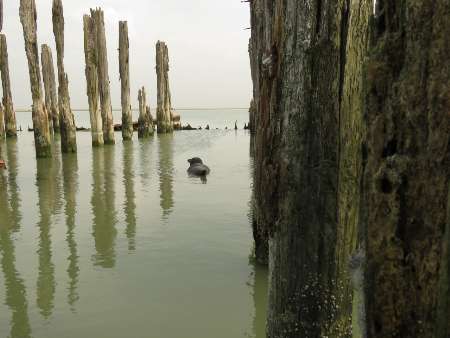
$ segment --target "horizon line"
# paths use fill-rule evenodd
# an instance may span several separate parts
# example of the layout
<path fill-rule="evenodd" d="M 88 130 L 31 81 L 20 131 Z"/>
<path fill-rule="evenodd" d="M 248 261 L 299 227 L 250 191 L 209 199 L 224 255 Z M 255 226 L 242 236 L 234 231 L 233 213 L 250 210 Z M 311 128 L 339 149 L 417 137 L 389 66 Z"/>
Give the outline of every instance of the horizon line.
<path fill-rule="evenodd" d="M 205 107 L 207 108 L 172 108 L 173 110 L 177 111 L 186 111 L 199 110 L 203 111 L 208 110 L 245 110 L 250 108 L 246 107 L 247 108 L 239 107 L 221 107 L 211 108 Z M 72 111 L 77 112 L 89 112 L 89 108 L 85 108 L 79 109 L 72 108 Z M 19 108 L 21 109 L 16 109 L 15 112 L 23 113 L 26 112 L 33 112 L 31 111 L 33 110 L 29 109 Z M 120 111 L 123 109 L 119 108 L 113 108 L 112 111 Z M 132 108 L 132 111 L 138 111 L 138 108 Z"/>

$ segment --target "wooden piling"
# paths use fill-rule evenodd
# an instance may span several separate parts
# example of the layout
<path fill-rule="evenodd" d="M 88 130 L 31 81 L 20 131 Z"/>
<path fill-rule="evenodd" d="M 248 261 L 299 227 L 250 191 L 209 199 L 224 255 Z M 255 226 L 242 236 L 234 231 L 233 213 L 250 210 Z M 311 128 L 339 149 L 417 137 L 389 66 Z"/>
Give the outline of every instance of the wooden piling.
<path fill-rule="evenodd" d="M 48 122 L 47 112 L 43 100 L 43 96 L 41 84 L 40 70 L 36 28 L 36 21 L 37 17 L 35 0 L 20 0 L 20 6 L 19 13 L 24 35 L 25 47 L 27 56 L 30 80 L 32 97 L 33 102 L 32 109 L 34 132 L 36 155 L 38 157 L 51 157 L 51 141 Z"/>
<path fill-rule="evenodd" d="M 138 138 L 145 138 L 153 135 L 153 128 L 150 114 L 147 110 L 146 92 L 143 86 L 139 91 L 138 95 L 139 107 L 138 131 Z"/>
<path fill-rule="evenodd" d="M 0 102 L 0 141 L 2 141 L 4 139 L 5 135 L 4 116 L 4 113 L 3 106 Z M 0 159 L 1 157 L 1 143 L 0 145 Z"/>
<path fill-rule="evenodd" d="M 61 148 L 63 153 L 74 153 L 77 151 L 76 138 L 76 127 L 73 113 L 70 104 L 70 99 L 68 87 L 68 77 L 64 69 L 64 18 L 62 0 L 53 0 L 52 11 L 53 30 L 55 39 L 57 54 L 58 82 L 59 82 L 58 91 L 58 97 L 60 118 Z"/>
<path fill-rule="evenodd" d="M 97 66 L 99 87 L 100 100 L 103 124 L 103 135 L 105 144 L 115 144 L 114 128 L 110 90 L 110 85 L 108 71 L 108 65 L 106 41 L 104 18 L 103 10 L 98 8 L 94 10 L 91 8 L 91 15 L 95 23 L 96 39 Z"/>
<path fill-rule="evenodd" d="M 169 67 L 169 62 L 168 49 L 165 43 L 159 40 L 156 45 L 156 61 L 157 83 L 157 129 L 158 133 L 169 133 L 173 131 L 173 125 L 171 117 L 171 98 L 168 75 Z"/>
<path fill-rule="evenodd" d="M 44 43 L 41 47 L 41 56 L 42 72 L 45 94 L 45 105 L 47 110 L 49 121 L 49 128 L 53 128 L 53 132 L 60 132 L 59 114 L 58 105 L 58 101 L 56 91 L 56 84 L 52 53 L 50 47 Z"/>
<path fill-rule="evenodd" d="M 0 31 L 2 31 L 3 23 L 3 0 L 0 0 Z"/>
<path fill-rule="evenodd" d="M 249 113 L 249 121 L 248 128 L 253 135 L 255 132 L 256 122 L 256 118 L 257 112 L 256 103 L 254 99 L 252 99 L 250 104 Z"/>
<path fill-rule="evenodd" d="M 12 99 L 10 78 L 9 71 L 9 65 L 7 43 L 5 34 L 0 34 L 0 67 L 2 83 L 3 93 L 4 124 L 5 131 L 6 137 L 17 137 L 16 118 Z"/>
<path fill-rule="evenodd" d="M 155 128 L 154 119 L 151 113 L 151 110 L 150 105 L 147 104 L 146 107 L 146 112 L 147 118 L 149 122 L 150 128 L 149 130 L 152 135 L 153 135 Z"/>
<path fill-rule="evenodd" d="M 101 113 L 99 105 L 99 92 L 98 75 L 96 57 L 96 42 L 95 23 L 91 16 L 85 14 L 83 19 L 84 27 L 84 35 L 85 67 L 85 72 L 87 84 L 87 92 L 89 107 L 91 126 L 92 144 L 94 147 L 104 145 L 103 130 L 103 125 Z"/>
<path fill-rule="evenodd" d="M 129 79 L 130 75 L 129 68 L 129 49 L 128 26 L 126 21 L 119 21 L 119 66 L 121 85 L 121 93 L 122 115 L 122 134 L 123 140 L 131 140 L 133 135 L 133 126 L 131 105 L 130 98 L 130 86 Z"/>

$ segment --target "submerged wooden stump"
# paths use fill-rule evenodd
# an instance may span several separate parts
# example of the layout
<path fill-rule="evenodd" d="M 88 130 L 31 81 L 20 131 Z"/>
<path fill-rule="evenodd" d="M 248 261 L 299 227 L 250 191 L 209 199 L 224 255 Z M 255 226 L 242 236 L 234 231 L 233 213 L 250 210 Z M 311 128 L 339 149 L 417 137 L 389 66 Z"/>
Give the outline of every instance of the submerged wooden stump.
<path fill-rule="evenodd" d="M 169 67 L 169 62 L 168 49 L 165 43 L 159 40 L 156 45 L 156 61 L 157 83 L 157 129 L 158 133 L 169 133 L 173 131 L 173 123 L 171 117 L 171 98 L 168 75 Z"/>
<path fill-rule="evenodd" d="M 58 132 L 59 134 L 60 128 L 59 118 L 58 101 L 56 91 L 56 84 L 52 53 L 50 47 L 44 44 L 41 47 L 41 57 L 42 71 L 45 93 L 45 103 L 49 119 L 49 127 L 53 128 L 54 132 Z"/>
<path fill-rule="evenodd" d="M 4 122 L 6 137 L 17 137 L 16 118 L 12 100 L 11 88 L 9 70 L 9 65 L 7 45 L 6 37 L 4 34 L 0 34 L 0 67 L 2 83 L 3 93 Z"/>
<path fill-rule="evenodd" d="M 181 130 L 182 126 L 181 125 L 181 115 L 178 113 L 174 111 L 171 111 L 171 118 L 174 131 L 175 130 Z"/>
<path fill-rule="evenodd" d="M 52 12 L 53 26 L 53 30 L 55 38 L 57 53 L 58 81 L 59 81 L 58 93 L 60 120 L 61 142 L 62 153 L 73 153 L 77 151 L 76 138 L 76 128 L 73 114 L 71 109 L 69 92 L 68 87 L 68 77 L 64 69 L 64 23 L 63 6 L 61 0 L 53 0 Z"/>
<path fill-rule="evenodd" d="M 91 16 L 93 19 L 95 24 L 96 40 L 96 62 L 98 74 L 100 100 L 103 124 L 103 135 L 105 144 L 114 144 L 115 142 L 113 117 L 112 112 L 110 89 L 110 84 L 108 72 L 108 65 L 106 41 L 104 18 L 104 12 L 99 8 L 94 10 L 91 9 Z"/>
<path fill-rule="evenodd" d="M 92 143 L 93 146 L 100 146 L 104 144 L 103 131 L 103 125 L 101 113 L 99 105 L 99 92 L 98 75 L 96 59 L 96 42 L 95 23 L 91 16 L 85 14 L 83 19 L 84 27 L 84 35 L 85 65 L 85 72 L 87 84 L 87 92 L 89 107 L 91 127 Z"/>
<path fill-rule="evenodd" d="M 131 140 L 133 135 L 133 128 L 132 113 L 130 99 L 130 86 L 129 79 L 130 75 L 129 68 L 129 49 L 128 26 L 126 21 L 120 21 L 119 24 L 119 66 L 121 85 L 121 93 L 122 115 L 122 136 L 124 140 Z"/>
<path fill-rule="evenodd" d="M 150 109 L 147 105 L 145 88 L 143 86 L 139 91 L 138 95 L 139 107 L 138 131 L 138 138 L 145 138 L 153 135 L 153 130 L 152 121 L 150 113 Z"/>
<path fill-rule="evenodd" d="M 43 100 L 43 96 L 41 84 L 40 69 L 37 41 L 36 22 L 37 15 L 35 1 L 33 0 L 20 0 L 20 18 L 23 29 L 25 46 L 27 56 L 30 80 L 32 97 L 33 102 L 32 109 L 36 153 L 36 157 L 51 157 L 51 139 L 49 129 L 47 112 Z"/>

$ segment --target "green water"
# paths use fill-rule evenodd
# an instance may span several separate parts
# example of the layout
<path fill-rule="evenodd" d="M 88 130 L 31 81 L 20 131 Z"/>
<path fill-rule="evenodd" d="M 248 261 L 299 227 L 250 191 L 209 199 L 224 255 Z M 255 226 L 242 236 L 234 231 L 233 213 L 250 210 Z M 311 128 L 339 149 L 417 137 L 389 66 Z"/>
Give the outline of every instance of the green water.
<path fill-rule="evenodd" d="M 2 143 L 3 158 L 7 161 L 8 171 L 0 171 L 0 337 L 40 337 L 44 338 L 83 337 L 229 338 L 264 337 L 267 279 L 266 270 L 253 265 L 249 260 L 252 244 L 249 216 L 249 204 L 251 192 L 251 165 L 249 155 L 249 134 L 244 131 L 201 131 L 177 132 L 173 135 L 156 136 L 150 140 L 122 143 L 120 133 L 116 133 L 117 145 L 92 150 L 89 133 L 78 133 L 78 155 L 61 155 L 56 139 L 54 159 L 35 160 L 32 133 L 21 133 L 18 140 Z M 206 184 L 186 175 L 187 157 L 201 156 L 213 170 Z"/>

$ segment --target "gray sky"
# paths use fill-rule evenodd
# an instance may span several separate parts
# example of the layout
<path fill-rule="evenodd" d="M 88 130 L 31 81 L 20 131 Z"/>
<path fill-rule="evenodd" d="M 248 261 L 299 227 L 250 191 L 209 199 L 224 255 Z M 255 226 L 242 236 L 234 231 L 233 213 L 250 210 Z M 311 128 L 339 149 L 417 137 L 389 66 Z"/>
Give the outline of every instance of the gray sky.
<path fill-rule="evenodd" d="M 239 0 L 63 0 L 65 19 L 65 65 L 69 80 L 72 108 L 88 108 L 84 70 L 83 23 L 83 14 L 89 13 L 89 8 L 102 7 L 105 13 L 105 18 L 108 47 L 109 69 L 113 108 L 120 108 L 120 87 L 118 65 L 118 20 L 127 20 L 129 25 L 130 47 L 131 96 L 133 108 L 137 107 L 137 90 L 144 84 L 150 97 L 150 104 L 153 109 L 156 104 L 155 46 L 157 40 L 163 40 L 168 44 L 170 61 L 170 80 L 173 107 L 248 107 L 251 96 L 251 79 L 248 55 L 248 42 L 250 31 L 243 29 L 249 26 L 249 9 L 247 4 L 241 4 Z M 26 56 L 24 48 L 23 33 L 19 17 L 19 0 L 4 0 L 4 24 L 3 31 L 7 37 L 13 100 L 16 109 L 29 108 L 31 104 L 31 97 Z M 38 20 L 38 45 L 45 43 L 50 45 L 56 63 L 56 53 L 51 20 L 51 12 L 52 0 L 36 0 Z"/>

